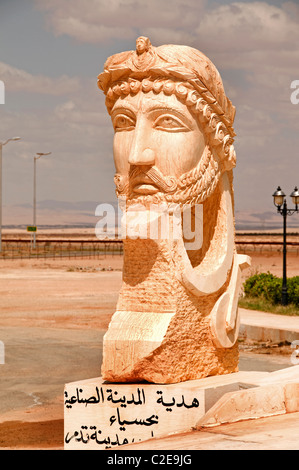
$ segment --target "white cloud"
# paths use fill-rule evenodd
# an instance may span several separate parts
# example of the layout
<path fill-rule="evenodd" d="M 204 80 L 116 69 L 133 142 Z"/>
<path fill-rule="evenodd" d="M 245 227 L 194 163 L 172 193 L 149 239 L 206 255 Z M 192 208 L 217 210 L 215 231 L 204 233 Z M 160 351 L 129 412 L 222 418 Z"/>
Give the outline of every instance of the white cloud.
<path fill-rule="evenodd" d="M 208 46 L 210 50 L 215 50 L 218 52 L 233 52 L 272 51 L 285 49 L 294 50 L 294 47 L 299 44 L 298 16 L 291 14 L 290 8 L 285 8 L 283 4 L 279 7 L 263 2 L 237 2 L 226 5 L 223 5 L 206 13 L 195 32 L 199 39 L 199 41 L 203 40 Z"/>
<path fill-rule="evenodd" d="M 18 142 L 6 146 L 3 155 L 4 201 L 22 202 L 32 202 L 32 184 L 33 156 L 38 152 L 52 152 L 50 157 L 41 161 L 38 167 L 39 183 L 38 195 L 40 200 L 55 198 L 63 200 L 102 200 L 114 198 L 114 185 L 113 181 L 114 169 L 112 151 L 113 130 L 108 116 L 106 123 L 104 111 L 100 106 L 98 114 L 92 104 L 87 105 L 73 98 L 55 107 L 52 112 L 45 113 L 41 110 L 35 109 L 15 112 L 7 111 L 4 106 L 1 117 L 1 138 L 5 139 L 18 134 L 22 139 Z"/>
<path fill-rule="evenodd" d="M 107 3 L 100 0 L 89 0 L 88 4 L 83 0 L 35 0 L 36 7 L 45 12 L 47 23 L 56 35 L 68 35 L 82 42 L 101 43 L 111 40 L 118 39 L 128 40 L 133 39 L 140 33 L 149 35 L 153 43 L 162 44 L 166 42 L 179 43 L 185 43 L 200 48 L 205 47 L 208 51 L 223 52 L 246 52 L 282 49 L 292 50 L 299 41 L 298 23 L 299 7 L 295 2 L 287 2 L 278 7 L 261 1 L 245 2 L 237 2 L 209 7 L 207 0 L 171 0 L 167 2 L 156 0 L 149 2 L 142 0 L 111 0 Z"/>
<path fill-rule="evenodd" d="M 237 109 L 237 131 L 243 143 L 243 149 L 250 140 L 250 135 L 247 131 L 249 126 L 252 135 L 251 142 L 256 146 L 262 147 L 268 143 L 274 132 L 279 136 L 284 128 L 296 130 L 298 119 L 299 107 L 292 106 L 290 102 L 290 85 L 292 81 L 298 78 L 299 48 L 299 6 L 293 2 L 283 3 L 279 6 L 271 5 L 265 2 L 237 2 L 223 5 L 206 12 L 196 31 L 197 37 L 194 46 L 202 49 L 213 61 L 222 74 L 224 70 L 226 78 L 225 84 L 227 92 Z M 265 118 L 261 120 L 255 111 L 263 114 Z M 247 104 L 251 109 L 243 112 Z"/>
<path fill-rule="evenodd" d="M 41 0 L 35 0 L 36 7 L 47 13 L 47 23 L 56 35 L 67 34 L 81 42 L 100 43 L 116 39 L 134 40 L 140 34 L 145 34 L 145 31 L 155 31 L 161 34 L 153 34 L 157 40 L 164 38 L 166 29 L 172 31 L 172 35 L 166 37 L 180 37 L 177 33 L 181 33 L 181 38 L 190 37 L 189 32 L 195 29 L 203 13 L 206 0 L 170 0 L 166 2 L 155 0 L 148 2 L 141 0 L 111 0 L 107 2 L 100 0 L 89 0 L 88 7 L 85 0 Z"/>
<path fill-rule="evenodd" d="M 53 78 L 41 75 L 33 75 L 25 71 L 2 62 L 0 62 L 0 78 L 5 84 L 6 90 L 11 91 L 20 91 L 58 96 L 76 92 L 80 89 L 80 80 L 77 78 L 71 78 L 65 75 L 58 78 Z"/>
<path fill-rule="evenodd" d="M 43 100 L 37 95 L 30 98 L 30 102 L 16 109 L 8 104 L 1 109 L 1 140 L 17 135 L 21 136 L 21 141 L 6 147 L 3 160 L 4 168 L 3 173 L 5 182 L 4 199 L 15 202 L 22 201 L 31 202 L 32 196 L 32 168 L 33 157 L 36 152 L 52 152 L 51 157 L 40 162 L 38 167 L 39 175 L 39 200 L 50 199 L 54 197 L 63 200 L 111 200 L 114 196 L 114 185 L 113 181 L 114 169 L 112 151 L 113 130 L 109 116 L 105 108 L 105 98 L 102 92 L 98 89 L 96 79 L 80 79 L 80 90 L 75 86 L 72 92 L 68 89 L 55 100 L 50 98 L 47 103 L 47 110 L 36 104 Z M 37 83 L 36 77 L 31 76 L 31 80 L 17 87 L 14 81 L 14 90 L 28 90 L 33 91 Z M 60 87 L 60 92 L 64 92 L 64 87 Z M 56 79 L 50 79 L 54 85 Z"/>
<path fill-rule="evenodd" d="M 155 45 L 173 43 L 190 45 L 199 49 L 209 56 L 220 70 L 243 70 L 246 74 L 247 85 L 263 102 L 269 95 L 269 90 L 272 89 L 272 94 L 280 94 L 283 87 L 286 98 L 289 81 L 296 79 L 299 60 L 299 6 L 293 2 L 286 2 L 279 6 L 272 5 L 262 1 L 243 2 L 215 5 L 211 8 L 205 0 L 174 0 L 167 2 L 156 0 L 149 2 L 142 0 L 113 0 L 106 2 L 99 0 L 90 0 L 87 7 L 85 0 L 35 0 L 37 7 L 45 12 L 48 23 L 54 32 L 58 35 L 66 34 L 82 42 L 99 43 L 103 48 L 103 43 L 112 39 L 134 40 L 138 34 L 147 35 Z"/>
<path fill-rule="evenodd" d="M 293 2 L 283 3 L 277 6 L 264 2 L 209 3 L 202 0 L 171 0 L 163 2 L 156 0 L 149 2 L 142 0 L 88 0 L 35 0 L 35 4 L 44 14 L 49 29 L 56 35 L 67 35 L 83 43 L 97 44 L 102 55 L 108 42 L 114 40 L 134 41 L 139 34 L 147 35 L 154 45 L 173 43 L 190 45 L 199 49 L 212 59 L 224 78 L 225 88 L 237 109 L 236 120 L 236 133 L 237 166 L 235 174 L 235 188 L 237 205 L 259 206 L 272 203 L 271 194 L 277 185 L 294 186 L 298 173 L 298 157 L 296 151 L 298 145 L 299 105 L 292 105 L 290 99 L 292 81 L 298 79 L 299 47 L 299 6 Z M 103 96 L 96 87 L 96 77 L 87 81 L 66 77 L 54 78 L 32 75 L 27 72 L 0 63 L 0 77 L 11 90 L 24 90 L 40 93 L 51 93 L 62 98 L 46 101 L 51 112 L 44 114 L 38 106 L 36 111 L 21 112 L 17 115 L 6 113 L 1 121 L 3 136 L 19 135 L 23 137 L 22 144 L 11 146 L 9 151 L 14 153 L 16 158 L 23 155 L 23 166 L 14 164 L 15 171 L 20 175 L 25 168 L 26 155 L 32 156 L 35 151 L 53 151 L 52 159 L 41 164 L 40 171 L 48 165 L 44 178 L 46 184 L 41 190 L 40 198 L 48 198 L 52 190 L 59 199 L 79 198 L 75 194 L 80 189 L 82 199 L 94 199 L 95 190 L 101 194 L 114 192 L 113 179 L 112 137 L 113 132 L 109 117 L 106 113 Z M 13 159 L 11 159 L 10 178 L 6 186 L 12 200 L 18 188 L 10 189 L 18 178 L 13 173 Z M 31 183 L 31 165 L 27 180 L 22 177 L 20 184 Z"/>

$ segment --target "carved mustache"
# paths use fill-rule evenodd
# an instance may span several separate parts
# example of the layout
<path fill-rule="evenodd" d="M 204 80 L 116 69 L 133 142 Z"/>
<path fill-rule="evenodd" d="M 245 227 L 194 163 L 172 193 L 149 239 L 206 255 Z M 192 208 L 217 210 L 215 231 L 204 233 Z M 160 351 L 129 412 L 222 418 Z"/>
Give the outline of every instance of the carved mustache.
<path fill-rule="evenodd" d="M 177 183 L 175 177 L 165 177 L 156 167 L 152 167 L 148 168 L 133 166 L 129 173 L 129 182 L 131 189 L 138 184 L 142 184 L 143 183 L 148 184 L 152 184 L 156 186 L 161 190 L 166 193 L 170 193 L 174 192 L 177 188 Z"/>

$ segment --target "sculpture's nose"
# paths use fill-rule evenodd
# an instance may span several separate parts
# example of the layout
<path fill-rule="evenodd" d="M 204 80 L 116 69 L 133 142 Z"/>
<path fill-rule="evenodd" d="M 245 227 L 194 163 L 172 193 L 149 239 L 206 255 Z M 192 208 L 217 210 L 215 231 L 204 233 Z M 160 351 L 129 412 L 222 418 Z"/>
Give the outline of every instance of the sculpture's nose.
<path fill-rule="evenodd" d="M 146 149 L 138 151 L 131 152 L 129 159 L 129 164 L 132 165 L 148 165 L 153 166 L 155 163 L 155 154 L 153 150 L 148 148 L 146 148 Z"/>
<path fill-rule="evenodd" d="M 128 161 L 130 165 L 155 165 L 155 152 L 151 149 L 147 147 L 148 138 L 147 134 L 147 130 L 141 121 L 136 127 L 134 138 L 130 152 L 129 159 Z"/>

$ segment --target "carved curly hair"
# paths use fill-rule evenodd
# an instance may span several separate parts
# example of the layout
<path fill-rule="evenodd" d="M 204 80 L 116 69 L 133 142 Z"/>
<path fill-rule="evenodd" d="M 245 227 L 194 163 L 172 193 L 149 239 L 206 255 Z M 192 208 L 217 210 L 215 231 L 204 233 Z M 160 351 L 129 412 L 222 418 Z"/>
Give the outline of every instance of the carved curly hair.
<path fill-rule="evenodd" d="M 175 94 L 177 98 L 190 108 L 202 125 L 209 146 L 216 151 L 221 163 L 222 171 L 232 170 L 236 163 L 236 156 L 233 144 L 235 135 L 233 124 L 236 110 L 226 95 L 220 75 L 213 63 L 201 52 L 193 48 L 186 46 L 169 45 L 154 47 L 149 42 L 150 46 L 141 56 L 134 51 L 128 51 L 117 54 L 108 58 L 104 66 L 104 72 L 98 76 L 98 85 L 106 95 L 106 104 L 109 114 L 117 98 L 140 92 L 147 93 L 151 91 L 155 93 Z"/>

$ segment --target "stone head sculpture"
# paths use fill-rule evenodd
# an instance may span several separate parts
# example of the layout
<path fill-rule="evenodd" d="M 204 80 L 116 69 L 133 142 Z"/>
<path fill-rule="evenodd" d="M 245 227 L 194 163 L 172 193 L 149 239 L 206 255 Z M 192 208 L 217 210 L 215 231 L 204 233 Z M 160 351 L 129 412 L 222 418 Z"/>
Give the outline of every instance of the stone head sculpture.
<path fill-rule="evenodd" d="M 162 190 L 166 200 L 182 203 L 203 202 L 208 192 L 212 192 L 221 173 L 234 168 L 236 159 L 233 145 L 234 135 L 233 125 L 235 110 L 225 93 L 219 73 L 209 59 L 197 50 L 184 46 L 168 45 L 154 48 L 147 38 L 141 37 L 136 40 L 136 52 L 128 52 L 117 54 L 106 61 L 104 73 L 98 76 L 98 85 L 107 94 L 106 102 L 108 111 L 111 115 L 116 134 L 114 146 L 117 191 L 120 196 L 127 191 L 127 196 L 136 199 L 137 195 L 150 193 L 150 188 L 142 190 L 130 187 L 128 175 L 134 166 L 157 167 L 165 178 L 172 177 Z M 213 155 L 202 158 L 205 148 L 213 149 Z M 143 109 L 147 106 L 149 111 L 145 120 Z M 130 114 L 129 105 L 135 108 Z M 120 132 L 134 130 L 125 134 Z M 210 171 L 206 170 L 207 161 Z M 154 200 L 159 201 L 156 195 Z M 139 115 L 134 111 L 138 109 Z"/>
<path fill-rule="evenodd" d="M 114 55 L 106 61 L 103 72 L 98 76 L 98 85 L 106 95 L 106 104 L 115 132 L 113 148 L 116 171 L 115 180 L 117 194 L 134 220 L 147 225 L 151 208 L 163 205 L 173 225 L 176 216 L 189 212 L 189 227 L 195 227 L 194 237 L 201 241 L 190 247 L 186 241 L 183 216 L 178 236 L 166 239 L 146 237 L 124 240 L 124 258 L 123 283 L 116 310 L 104 339 L 102 374 L 105 379 L 112 381 L 148 381 L 166 383 L 237 371 L 238 359 L 237 340 L 238 328 L 237 301 L 241 269 L 247 266 L 248 259 L 236 254 L 234 240 L 234 226 L 232 170 L 237 162 L 233 144 L 235 135 L 233 127 L 235 109 L 226 95 L 220 75 L 210 60 L 199 51 L 187 46 L 167 45 L 153 47 L 147 37 L 138 37 L 135 50 Z M 200 227 L 195 225 L 199 217 L 202 223 Z"/>

